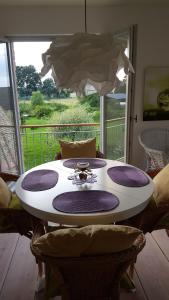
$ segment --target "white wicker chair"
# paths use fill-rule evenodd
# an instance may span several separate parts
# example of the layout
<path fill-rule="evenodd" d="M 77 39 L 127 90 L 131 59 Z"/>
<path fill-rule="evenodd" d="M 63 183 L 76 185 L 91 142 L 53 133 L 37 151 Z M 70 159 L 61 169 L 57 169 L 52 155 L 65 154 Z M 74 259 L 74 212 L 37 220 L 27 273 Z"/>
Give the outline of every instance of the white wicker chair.
<path fill-rule="evenodd" d="M 144 148 L 146 156 L 147 161 L 147 165 L 146 172 L 150 173 L 156 170 L 160 170 L 168 163 L 169 159 L 169 129 L 152 128 L 154 129 L 149 129 L 145 130 L 141 133 L 139 137 L 139 141 L 140 145 Z"/>

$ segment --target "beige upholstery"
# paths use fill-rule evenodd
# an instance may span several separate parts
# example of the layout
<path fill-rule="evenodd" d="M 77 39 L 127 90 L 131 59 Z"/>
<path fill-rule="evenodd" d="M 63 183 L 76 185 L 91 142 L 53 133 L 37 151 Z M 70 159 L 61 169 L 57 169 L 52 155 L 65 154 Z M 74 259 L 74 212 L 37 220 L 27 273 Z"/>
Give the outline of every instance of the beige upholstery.
<path fill-rule="evenodd" d="M 7 185 L 4 180 L 0 177 L 0 208 L 7 208 L 11 200 L 11 193 Z"/>
<path fill-rule="evenodd" d="M 156 203 L 157 207 L 162 207 L 166 206 L 169 210 L 169 164 L 164 168 L 155 176 L 153 180 L 155 184 L 155 189 L 154 194 L 153 196 Z"/>
<path fill-rule="evenodd" d="M 80 157 L 80 158 L 85 157 L 89 158 L 92 157 L 96 157 L 96 138 L 92 139 L 90 139 L 82 141 L 71 142 L 65 141 L 59 141 L 61 149 L 61 154 L 63 159 L 70 158 L 76 158 Z"/>
<path fill-rule="evenodd" d="M 23 209 L 20 203 L 20 201 L 14 193 L 11 193 L 5 181 L 9 182 L 12 181 L 16 181 L 19 177 L 19 176 L 11 174 L 5 173 L 0 172 L 0 186 L 1 194 L 0 198 L 1 203 L 0 210 L 0 233 L 10 233 L 15 232 L 26 236 L 29 238 L 33 237 L 32 236 L 32 232 L 37 224 L 40 224 L 42 227 L 41 222 L 41 221 L 28 213 Z"/>
<path fill-rule="evenodd" d="M 48 233 L 37 239 L 33 245 L 36 248 L 44 254 L 57 257 L 77 257 L 83 255 L 106 253 L 111 253 L 124 250 L 129 248 L 133 243 L 141 232 L 141 231 L 135 228 L 130 227 L 126 226 L 110 225 L 90 225 L 85 227 L 79 228 L 70 228 L 57 230 L 53 232 Z"/>
<path fill-rule="evenodd" d="M 155 189 L 152 197 L 150 201 L 148 206 L 140 213 L 132 218 L 122 222 L 123 224 L 136 227 L 143 231 L 144 233 L 159 229 L 169 229 L 169 164 L 161 170 L 154 178 L 153 180 L 155 185 Z"/>

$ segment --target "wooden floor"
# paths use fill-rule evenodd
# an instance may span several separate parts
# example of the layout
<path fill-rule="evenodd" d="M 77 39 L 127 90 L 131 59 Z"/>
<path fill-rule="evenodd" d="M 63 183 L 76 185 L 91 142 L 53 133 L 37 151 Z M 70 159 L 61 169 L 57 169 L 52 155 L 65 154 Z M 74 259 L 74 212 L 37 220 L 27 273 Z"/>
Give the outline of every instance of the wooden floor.
<path fill-rule="evenodd" d="M 29 241 L 27 238 L 21 237 L 17 234 L 1 234 L 0 237 L 0 300 L 28 300 L 43 299 L 42 294 L 35 298 L 35 289 L 37 278 L 37 267 L 34 258 L 31 253 L 29 247 Z M 136 288 L 136 293 L 129 293 L 122 291 L 121 296 L 121 300 L 169 300 L 169 238 L 166 234 L 166 232 L 162 230 L 163 231 L 157 231 L 152 234 L 147 234 L 146 237 L 147 242 L 145 247 L 141 253 L 139 254 L 135 269 L 135 273 L 134 277 Z"/>

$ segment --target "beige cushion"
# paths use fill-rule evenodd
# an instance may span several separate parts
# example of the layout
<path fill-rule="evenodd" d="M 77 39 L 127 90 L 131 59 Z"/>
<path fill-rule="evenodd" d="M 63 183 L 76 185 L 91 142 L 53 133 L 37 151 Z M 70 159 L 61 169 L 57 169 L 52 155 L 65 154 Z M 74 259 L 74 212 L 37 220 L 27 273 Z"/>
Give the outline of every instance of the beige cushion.
<path fill-rule="evenodd" d="M 23 210 L 23 208 L 19 199 L 15 193 L 12 193 L 11 201 L 10 202 L 8 208 L 14 209 Z"/>
<path fill-rule="evenodd" d="M 89 226 L 78 228 L 61 229 L 44 235 L 39 238 L 34 242 L 33 246 L 39 250 L 46 255 L 57 257 L 72 257 L 90 254 L 94 254 L 109 253 L 121 251 L 130 247 L 141 232 L 141 231 L 135 228 L 127 226 L 115 225 L 89 225 Z"/>
<path fill-rule="evenodd" d="M 72 142 L 63 141 L 61 140 L 59 141 L 61 149 L 61 154 L 63 159 L 70 158 L 76 158 L 81 157 L 79 158 L 85 157 L 89 158 L 90 157 L 96 157 L 96 138 L 92 139 L 90 139 L 82 141 Z"/>
<path fill-rule="evenodd" d="M 157 207 L 166 206 L 168 206 L 169 208 L 169 164 L 164 168 L 155 176 L 153 180 L 155 184 L 155 190 L 153 196 L 156 203 Z"/>
<path fill-rule="evenodd" d="M 11 198 L 11 193 L 7 185 L 4 180 L 0 177 L 0 208 L 7 208 L 10 202 Z"/>

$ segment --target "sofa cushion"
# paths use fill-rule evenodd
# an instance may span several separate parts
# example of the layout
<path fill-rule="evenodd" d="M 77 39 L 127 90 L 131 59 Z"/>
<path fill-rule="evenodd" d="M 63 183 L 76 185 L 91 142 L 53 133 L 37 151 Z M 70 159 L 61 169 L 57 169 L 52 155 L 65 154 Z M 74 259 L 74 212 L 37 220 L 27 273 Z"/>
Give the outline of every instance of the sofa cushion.
<path fill-rule="evenodd" d="M 0 208 L 7 208 L 11 200 L 11 192 L 8 187 L 4 180 L 0 177 Z"/>
<path fill-rule="evenodd" d="M 70 158 L 81 158 L 85 157 L 89 158 L 89 157 L 93 158 L 96 157 L 96 138 L 92 139 L 90 139 L 81 141 L 71 142 L 61 140 L 59 141 L 61 149 L 61 154 L 63 159 Z"/>
<path fill-rule="evenodd" d="M 12 196 L 11 200 L 9 204 L 8 208 L 13 209 L 23 210 L 23 208 L 19 199 L 16 194 L 13 193 Z"/>
<path fill-rule="evenodd" d="M 78 257 L 82 255 L 102 254 L 116 252 L 121 251 L 127 249 L 132 246 L 133 243 L 141 232 L 140 230 L 132 227 L 127 226 L 115 225 L 90 225 L 85 227 L 79 228 L 74 228 L 60 229 L 46 234 L 37 239 L 32 245 L 43 253 L 43 254 L 56 257 Z"/>

